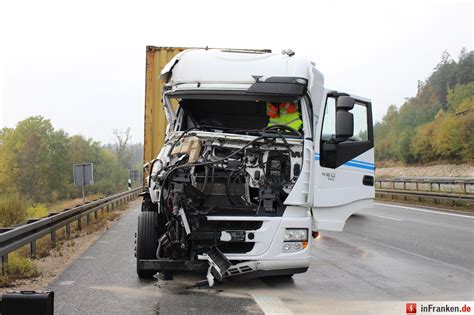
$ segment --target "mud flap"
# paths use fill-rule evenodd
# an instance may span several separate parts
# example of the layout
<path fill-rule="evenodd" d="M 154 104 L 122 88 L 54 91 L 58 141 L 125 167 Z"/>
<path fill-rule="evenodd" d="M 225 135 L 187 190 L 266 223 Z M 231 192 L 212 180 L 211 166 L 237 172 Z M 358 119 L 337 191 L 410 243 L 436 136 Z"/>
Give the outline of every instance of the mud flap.
<path fill-rule="evenodd" d="M 225 272 L 229 269 L 232 264 L 217 247 L 210 247 L 204 251 L 203 255 L 199 255 L 204 259 L 207 259 L 209 266 L 206 278 L 210 288 L 215 284 L 215 280 L 222 282 Z"/>

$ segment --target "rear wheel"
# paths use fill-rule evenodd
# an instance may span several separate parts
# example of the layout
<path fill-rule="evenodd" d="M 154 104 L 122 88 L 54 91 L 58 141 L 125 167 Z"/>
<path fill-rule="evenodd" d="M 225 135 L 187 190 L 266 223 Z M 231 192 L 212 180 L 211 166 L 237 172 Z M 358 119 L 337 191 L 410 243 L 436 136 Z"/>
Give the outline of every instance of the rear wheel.
<path fill-rule="evenodd" d="M 138 262 L 139 260 L 148 259 L 156 259 L 156 253 L 158 245 L 158 234 L 159 214 L 156 212 L 148 212 L 150 211 L 140 213 L 138 219 L 138 224 L 136 244 L 137 272 L 138 276 L 141 278 L 152 278 L 157 271 L 153 270 L 148 270 L 140 269 Z"/>

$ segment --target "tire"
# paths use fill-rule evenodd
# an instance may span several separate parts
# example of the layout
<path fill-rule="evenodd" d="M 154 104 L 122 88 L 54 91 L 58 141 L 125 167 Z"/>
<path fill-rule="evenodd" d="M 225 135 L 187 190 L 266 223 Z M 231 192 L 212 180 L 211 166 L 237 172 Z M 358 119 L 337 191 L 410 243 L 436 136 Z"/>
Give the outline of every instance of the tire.
<path fill-rule="evenodd" d="M 148 279 L 153 277 L 153 275 L 158 271 L 152 270 L 146 270 L 140 269 L 138 265 L 138 261 L 144 259 L 156 259 L 156 252 L 158 245 L 158 234 L 157 230 L 159 222 L 159 214 L 156 212 L 151 212 L 143 212 L 139 214 L 138 221 L 136 247 L 137 269 L 137 273 L 140 278 Z"/>

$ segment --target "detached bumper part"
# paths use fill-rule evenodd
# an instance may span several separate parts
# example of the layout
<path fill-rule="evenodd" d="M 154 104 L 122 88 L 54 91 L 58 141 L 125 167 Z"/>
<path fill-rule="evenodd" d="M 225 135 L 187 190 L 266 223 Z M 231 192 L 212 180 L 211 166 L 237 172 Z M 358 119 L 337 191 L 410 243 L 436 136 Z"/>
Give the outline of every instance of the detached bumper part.
<path fill-rule="evenodd" d="M 215 278 L 220 282 L 222 282 L 224 275 L 229 268 L 232 264 L 230 262 L 217 247 L 212 247 L 207 250 L 204 253 L 201 257 L 208 260 L 209 266 L 208 271 L 206 276 L 209 286 L 212 287 L 215 283 Z"/>

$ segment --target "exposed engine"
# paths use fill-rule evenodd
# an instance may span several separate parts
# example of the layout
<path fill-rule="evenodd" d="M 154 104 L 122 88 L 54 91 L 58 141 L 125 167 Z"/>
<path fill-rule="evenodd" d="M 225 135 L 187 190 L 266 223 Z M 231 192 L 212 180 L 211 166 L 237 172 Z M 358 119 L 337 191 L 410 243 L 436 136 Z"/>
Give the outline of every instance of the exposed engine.
<path fill-rule="evenodd" d="M 159 158 L 153 163 L 151 179 L 158 202 L 158 211 L 160 215 L 160 236 L 156 258 L 179 259 L 193 259 L 205 249 L 215 246 L 225 253 L 247 252 L 254 243 L 245 243 L 246 239 L 254 237 L 249 231 L 258 229 L 258 222 L 228 221 L 207 221 L 207 215 L 246 216 L 270 216 L 281 215 L 284 209 L 284 202 L 294 185 L 300 173 L 302 160 L 302 140 L 287 140 L 280 135 L 269 135 L 256 137 L 247 141 L 240 139 L 219 138 L 213 135 L 183 135 L 163 148 Z"/>

